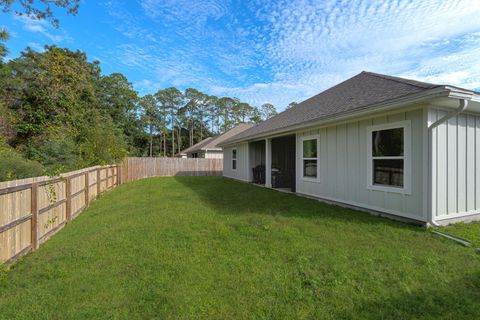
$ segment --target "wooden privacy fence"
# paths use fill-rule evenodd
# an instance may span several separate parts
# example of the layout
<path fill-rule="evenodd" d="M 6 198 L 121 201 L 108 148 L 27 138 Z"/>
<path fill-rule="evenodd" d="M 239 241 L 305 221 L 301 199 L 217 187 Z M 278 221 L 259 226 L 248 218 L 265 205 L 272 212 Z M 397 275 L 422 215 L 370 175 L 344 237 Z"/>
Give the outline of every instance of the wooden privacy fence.
<path fill-rule="evenodd" d="M 0 182 L 0 263 L 10 262 L 32 250 L 36 250 L 39 245 L 77 216 L 90 202 L 103 192 L 117 186 L 120 182 L 118 178 L 120 169 L 116 164 L 108 166 L 97 166 L 63 174 L 58 177 L 38 177 L 5 182 Z"/>
<path fill-rule="evenodd" d="M 223 159 L 184 158 L 146 158 L 130 157 L 123 161 L 121 169 L 121 181 L 123 182 L 158 176 L 213 176 L 222 175 L 223 167 Z"/>
<path fill-rule="evenodd" d="M 115 187 L 121 183 L 148 177 L 186 175 L 192 176 L 221 175 L 223 167 L 223 159 L 191 159 L 169 158 L 127 158 L 120 165 L 97 166 L 63 174 L 58 177 L 38 177 L 5 182 L 0 182 L 0 264 L 12 261 L 32 250 L 36 250 L 40 245 L 74 218 L 94 199 L 103 192 Z"/>

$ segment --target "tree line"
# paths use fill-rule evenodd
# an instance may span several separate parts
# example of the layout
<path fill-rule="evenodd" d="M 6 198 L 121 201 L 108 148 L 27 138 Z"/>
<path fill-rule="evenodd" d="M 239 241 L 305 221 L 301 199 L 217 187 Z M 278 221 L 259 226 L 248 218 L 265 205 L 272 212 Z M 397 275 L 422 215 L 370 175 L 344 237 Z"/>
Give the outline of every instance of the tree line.
<path fill-rule="evenodd" d="M 99 61 L 88 62 L 86 53 L 47 45 L 42 53 L 28 48 L 16 58 L 7 62 L 2 61 L 9 51 L 5 44 L 9 38 L 9 31 L 0 27 L 0 181 L 44 174 L 52 174 L 93 165 L 112 163 L 128 155 L 137 156 L 173 156 L 181 150 L 207 137 L 219 134 L 242 122 L 259 122 L 277 114 L 273 104 L 266 103 L 259 107 L 252 106 L 236 98 L 211 96 L 192 87 L 182 90 L 172 87 L 141 97 L 125 76 L 120 73 L 102 75 Z M 10 13 L 36 20 L 46 20 L 55 28 L 59 28 L 59 21 L 54 14 L 54 9 L 62 9 L 68 14 L 77 15 L 81 0 L 32 0 L 26 1 L 0 0 L 0 11 L 5 14 Z"/>
<path fill-rule="evenodd" d="M 139 103 L 143 121 L 149 135 L 149 155 L 171 156 L 209 136 L 221 134 L 239 123 L 251 122 L 256 123 L 263 121 L 277 114 L 275 107 L 271 103 L 266 103 L 257 108 L 236 98 L 209 95 L 194 88 L 188 88 L 183 91 L 173 87 L 169 87 L 140 98 Z M 154 148 L 154 138 L 158 138 L 157 148 Z"/>
<path fill-rule="evenodd" d="M 70 170 L 93 165 L 111 163 L 128 155 L 137 156 L 173 156 L 183 149 L 194 144 L 207 137 L 219 134 L 242 122 L 260 122 L 276 114 L 275 106 L 267 103 L 257 107 L 231 97 L 217 97 L 193 88 L 182 90 L 173 87 L 160 90 L 141 97 L 125 76 L 120 73 L 102 75 L 99 61 L 90 62 L 84 52 L 47 45 L 42 53 L 28 48 L 18 57 L 7 62 L 0 62 L 0 180 L 19 178 L 53 172 Z"/>

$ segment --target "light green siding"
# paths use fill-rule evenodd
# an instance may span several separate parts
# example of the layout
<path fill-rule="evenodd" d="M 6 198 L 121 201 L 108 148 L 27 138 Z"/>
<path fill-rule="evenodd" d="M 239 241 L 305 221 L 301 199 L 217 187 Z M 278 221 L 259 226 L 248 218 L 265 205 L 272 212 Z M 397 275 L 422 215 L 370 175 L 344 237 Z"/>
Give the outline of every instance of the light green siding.
<path fill-rule="evenodd" d="M 423 147 L 423 134 L 425 125 L 423 109 L 419 108 L 413 111 L 399 112 L 357 121 L 345 123 L 340 123 L 327 127 L 297 132 L 297 192 L 317 197 L 397 215 L 422 221 L 426 221 L 427 217 L 424 207 L 423 176 L 423 162 L 424 158 Z M 411 193 L 405 194 L 374 190 L 370 190 L 367 185 L 367 127 L 371 126 L 410 120 L 411 124 Z M 319 157 L 320 175 L 318 181 L 308 181 L 301 178 L 301 150 L 300 143 L 302 136 L 313 136 L 318 135 L 320 139 L 320 152 Z"/>
<path fill-rule="evenodd" d="M 248 181 L 249 177 L 249 171 L 248 167 L 249 157 L 248 150 L 249 152 L 248 143 L 243 143 L 237 145 L 233 147 L 227 147 L 223 149 L 223 158 L 224 162 L 223 171 L 223 176 L 240 180 Z M 232 152 L 233 148 L 237 150 L 237 166 L 236 170 L 232 170 Z"/>
<path fill-rule="evenodd" d="M 480 213 L 480 116 L 472 114 L 463 113 L 436 127 L 432 131 L 432 171 L 431 175 L 432 185 L 432 192 L 431 207 L 434 218 L 438 221 L 457 218 Z M 452 111 L 447 111 L 437 108 L 430 108 L 428 114 L 429 122 L 433 123 Z"/>

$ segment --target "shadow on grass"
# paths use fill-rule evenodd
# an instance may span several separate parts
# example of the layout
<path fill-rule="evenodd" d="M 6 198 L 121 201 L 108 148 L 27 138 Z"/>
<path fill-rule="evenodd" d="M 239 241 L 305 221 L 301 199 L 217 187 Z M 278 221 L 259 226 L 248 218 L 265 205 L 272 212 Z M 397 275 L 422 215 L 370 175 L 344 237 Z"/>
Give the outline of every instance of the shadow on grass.
<path fill-rule="evenodd" d="M 293 194 L 289 194 L 222 177 L 205 177 L 201 178 L 195 177 L 176 176 L 175 179 L 187 188 L 197 194 L 204 203 L 213 208 L 220 214 L 234 215 L 251 213 L 290 217 L 299 217 L 309 219 L 320 219 L 331 220 L 353 224 L 378 224 L 396 228 L 417 230 L 423 232 L 424 228 L 417 226 L 399 222 L 373 215 L 372 214 L 325 203 L 315 200 L 306 198 Z"/>

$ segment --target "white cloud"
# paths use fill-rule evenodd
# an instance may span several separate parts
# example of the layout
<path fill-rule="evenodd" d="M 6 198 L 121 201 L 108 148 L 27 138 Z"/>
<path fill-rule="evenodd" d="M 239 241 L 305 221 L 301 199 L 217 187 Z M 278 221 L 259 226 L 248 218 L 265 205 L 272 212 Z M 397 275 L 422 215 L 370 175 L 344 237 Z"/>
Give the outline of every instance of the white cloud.
<path fill-rule="evenodd" d="M 268 26 L 254 27 L 249 31 L 254 34 L 268 34 L 269 38 L 261 39 L 257 45 L 266 50 L 263 63 L 274 72 L 271 85 L 266 88 L 259 87 L 251 84 L 231 90 L 243 93 L 247 99 L 259 99 L 272 101 L 283 108 L 291 100 L 302 100 L 363 70 L 370 70 L 389 74 L 409 76 L 420 80 L 454 84 L 471 88 L 480 88 L 480 56 L 479 52 L 480 38 L 477 33 L 480 29 L 480 8 L 477 1 L 472 0 L 456 1 L 372 1 L 365 0 L 355 2 L 321 1 L 261 1 L 260 9 L 257 13 L 257 18 L 267 23 Z"/>
<path fill-rule="evenodd" d="M 116 2 L 109 3 L 116 6 L 111 14 L 117 18 L 116 28 L 132 42 L 119 47 L 121 64 L 143 70 L 143 79 L 149 74 L 151 83 L 138 83 L 145 88 L 171 85 L 182 86 L 193 86 L 213 94 L 235 96 L 254 104 L 272 102 L 282 110 L 290 101 L 301 101 L 363 70 L 403 76 L 436 83 L 446 83 L 474 89 L 480 87 L 480 7 L 477 0 L 455 0 L 449 1 L 433 0 L 415 1 L 401 0 L 381 1 L 361 0 L 357 1 L 311 0 L 259 0 L 253 1 L 213 0 L 196 1 L 184 0 L 139 0 L 139 7 L 145 16 L 136 16 L 124 9 Z"/>
<path fill-rule="evenodd" d="M 53 44 L 64 42 L 71 42 L 72 38 L 64 31 L 61 31 L 59 35 L 57 31 L 51 31 L 53 29 L 48 21 L 35 19 L 31 17 L 24 15 L 19 16 L 15 16 L 16 20 L 22 23 L 25 30 L 35 33 L 39 33 L 43 35 L 50 40 Z"/>
<path fill-rule="evenodd" d="M 29 42 L 28 41 L 27 46 L 38 52 L 44 52 L 45 50 L 44 46 L 41 45 L 41 44 L 34 42 Z"/>
<path fill-rule="evenodd" d="M 418 66 L 399 75 L 411 78 L 438 84 L 448 84 L 471 89 L 480 89 L 480 33 L 471 34 L 458 38 L 454 41 L 437 46 L 431 49 L 444 52 L 443 46 L 455 46 L 456 50 L 452 52 L 443 53 L 439 55 L 430 57 L 425 57 Z"/>
<path fill-rule="evenodd" d="M 219 19 L 228 13 L 228 2 L 221 0 L 205 0 L 201 1 L 181 0 L 142 0 L 140 3 L 146 15 L 152 18 L 166 17 L 172 21 L 194 22 L 195 24 L 199 23 L 203 23 L 208 19 Z"/>

